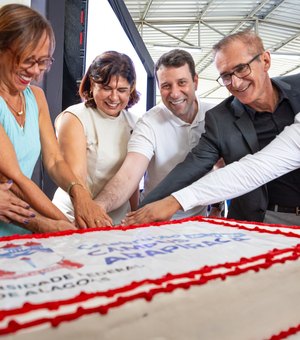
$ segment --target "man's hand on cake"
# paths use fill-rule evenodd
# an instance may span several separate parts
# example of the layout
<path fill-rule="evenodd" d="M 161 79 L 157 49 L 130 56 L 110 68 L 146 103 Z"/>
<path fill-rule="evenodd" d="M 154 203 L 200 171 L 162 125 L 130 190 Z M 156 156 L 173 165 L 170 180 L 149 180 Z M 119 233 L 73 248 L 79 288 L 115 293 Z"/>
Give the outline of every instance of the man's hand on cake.
<path fill-rule="evenodd" d="M 127 214 L 124 220 L 122 220 L 122 225 L 134 225 L 153 222 L 170 220 L 170 219 L 176 212 L 182 208 L 176 199 L 172 196 L 169 196 L 161 200 L 148 204 L 141 208 L 136 211 L 131 212 Z"/>

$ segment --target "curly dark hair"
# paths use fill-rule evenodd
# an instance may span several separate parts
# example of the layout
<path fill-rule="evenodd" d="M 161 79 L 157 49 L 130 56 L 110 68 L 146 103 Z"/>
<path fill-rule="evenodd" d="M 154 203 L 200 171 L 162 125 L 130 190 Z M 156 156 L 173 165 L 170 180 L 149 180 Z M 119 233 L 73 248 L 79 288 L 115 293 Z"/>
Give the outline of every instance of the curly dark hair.
<path fill-rule="evenodd" d="M 130 108 L 139 101 L 140 95 L 136 89 L 136 74 L 134 65 L 131 59 L 125 54 L 114 51 L 107 51 L 96 57 L 89 67 L 82 80 L 79 89 L 79 93 L 81 97 L 85 102 L 85 105 L 88 107 L 96 108 L 96 104 L 94 99 L 90 96 L 91 88 L 91 80 L 99 84 L 108 85 L 110 81 L 112 76 L 120 76 L 127 80 L 130 85 L 130 97 L 126 109 Z"/>

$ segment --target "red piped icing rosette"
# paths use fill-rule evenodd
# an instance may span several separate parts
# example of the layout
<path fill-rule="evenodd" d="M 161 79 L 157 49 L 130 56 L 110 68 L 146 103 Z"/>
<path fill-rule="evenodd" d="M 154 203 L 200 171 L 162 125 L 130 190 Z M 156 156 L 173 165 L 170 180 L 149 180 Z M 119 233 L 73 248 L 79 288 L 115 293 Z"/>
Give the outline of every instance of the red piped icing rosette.
<path fill-rule="evenodd" d="M 207 284 L 216 280 L 225 280 L 229 277 L 233 278 L 251 271 L 267 270 L 275 265 L 298 260 L 300 255 L 300 227 L 291 227 L 276 225 L 267 226 L 262 224 L 196 217 L 190 219 L 139 226 L 107 228 L 108 227 L 43 235 L 6 237 L 0 239 L 0 335 L 13 333 L 23 329 L 48 324 L 55 327 L 66 321 L 72 321 L 84 315 L 95 313 L 107 314 L 109 310 L 138 299 L 150 301 L 160 293 L 171 293 L 178 289 L 186 289 Z M 278 333 L 276 339 L 283 338 L 300 327 L 292 325 L 291 330 Z"/>

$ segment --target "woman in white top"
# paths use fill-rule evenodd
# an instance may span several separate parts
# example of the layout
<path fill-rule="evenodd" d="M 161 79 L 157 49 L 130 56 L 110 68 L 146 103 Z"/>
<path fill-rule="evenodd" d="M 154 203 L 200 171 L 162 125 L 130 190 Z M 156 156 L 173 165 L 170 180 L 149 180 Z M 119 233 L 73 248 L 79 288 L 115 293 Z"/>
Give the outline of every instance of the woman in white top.
<path fill-rule="evenodd" d="M 167 220 L 179 209 L 188 210 L 200 204 L 202 205 L 214 203 L 219 201 L 236 197 L 244 194 L 274 179 L 300 167 L 300 112 L 295 116 L 295 123 L 285 128 L 282 133 L 263 149 L 255 154 L 246 156 L 237 162 L 232 163 L 223 168 L 210 173 L 200 179 L 189 186 L 180 190 L 161 200 L 149 204 L 133 213 L 130 213 L 126 220 L 126 224 L 131 224 L 154 221 Z M 298 213 L 300 216 L 300 207 Z"/>
<path fill-rule="evenodd" d="M 94 201 L 104 186 L 119 169 L 127 153 L 127 144 L 136 121 L 135 117 L 126 110 L 139 101 L 139 94 L 136 89 L 136 75 L 133 63 L 127 55 L 113 51 L 107 51 L 95 58 L 82 80 L 79 91 L 83 102 L 72 106 L 68 108 L 58 116 L 55 122 L 59 143 L 65 159 L 73 171 L 80 179 L 80 184 L 87 187 Z M 69 195 L 59 188 L 54 195 L 53 202 L 69 219 L 74 220 L 74 210 Z M 109 214 L 114 224 L 118 224 L 130 209 L 128 201 L 119 208 Z M 100 215 L 95 223 L 100 226 L 104 223 Z"/>

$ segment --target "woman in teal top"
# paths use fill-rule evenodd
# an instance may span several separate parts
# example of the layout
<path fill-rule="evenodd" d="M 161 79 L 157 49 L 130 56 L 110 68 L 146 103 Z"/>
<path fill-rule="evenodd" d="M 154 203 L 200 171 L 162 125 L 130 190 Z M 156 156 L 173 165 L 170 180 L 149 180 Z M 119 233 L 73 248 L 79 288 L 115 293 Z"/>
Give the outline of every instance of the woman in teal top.
<path fill-rule="evenodd" d="M 3 98 L 0 96 L 0 122 L 13 144 L 17 154 L 19 165 L 23 174 L 29 178 L 31 178 L 33 171 L 41 150 L 39 127 L 39 115 L 37 103 L 34 95 L 29 85 L 22 93 L 24 100 L 25 108 L 25 112 L 31 112 L 27 114 L 24 126 L 20 125 L 10 111 L 9 107 Z"/>
<path fill-rule="evenodd" d="M 0 121 L 13 145 L 17 155 L 19 165 L 22 172 L 26 177 L 31 178 L 33 171 L 41 150 L 38 115 L 38 109 L 34 94 L 29 86 L 23 91 L 23 93 L 25 112 L 30 112 L 27 116 L 24 126 L 20 125 L 10 111 L 9 107 L 3 98 L 0 96 Z M 8 224 L 0 221 L 0 234 L 1 236 L 13 234 L 23 234 L 28 233 L 28 230 L 12 224 Z"/>
<path fill-rule="evenodd" d="M 53 61 L 52 56 L 55 44 L 53 32 L 50 23 L 37 12 L 26 6 L 17 4 L 13 4 L 0 7 L 0 70 L 1 74 L 0 83 L 0 143 L 1 147 L 0 158 L 0 172 L 3 180 L 12 179 L 14 183 L 11 189 L 13 193 L 26 201 L 34 210 L 35 217 L 29 220 L 25 219 L 20 228 L 7 224 L 0 223 L 0 235 L 9 235 L 17 233 L 44 232 L 97 226 L 97 220 L 105 219 L 107 225 L 111 225 L 111 220 L 100 207 L 94 203 L 84 185 L 71 170 L 61 155 L 52 125 L 47 104 L 43 90 L 36 86 L 31 85 L 31 81 L 38 81 L 50 67 Z M 49 174 L 59 187 L 65 190 L 70 194 L 75 211 L 75 224 L 71 224 L 62 213 L 30 179 L 40 151 L 42 152 L 43 163 Z"/>

